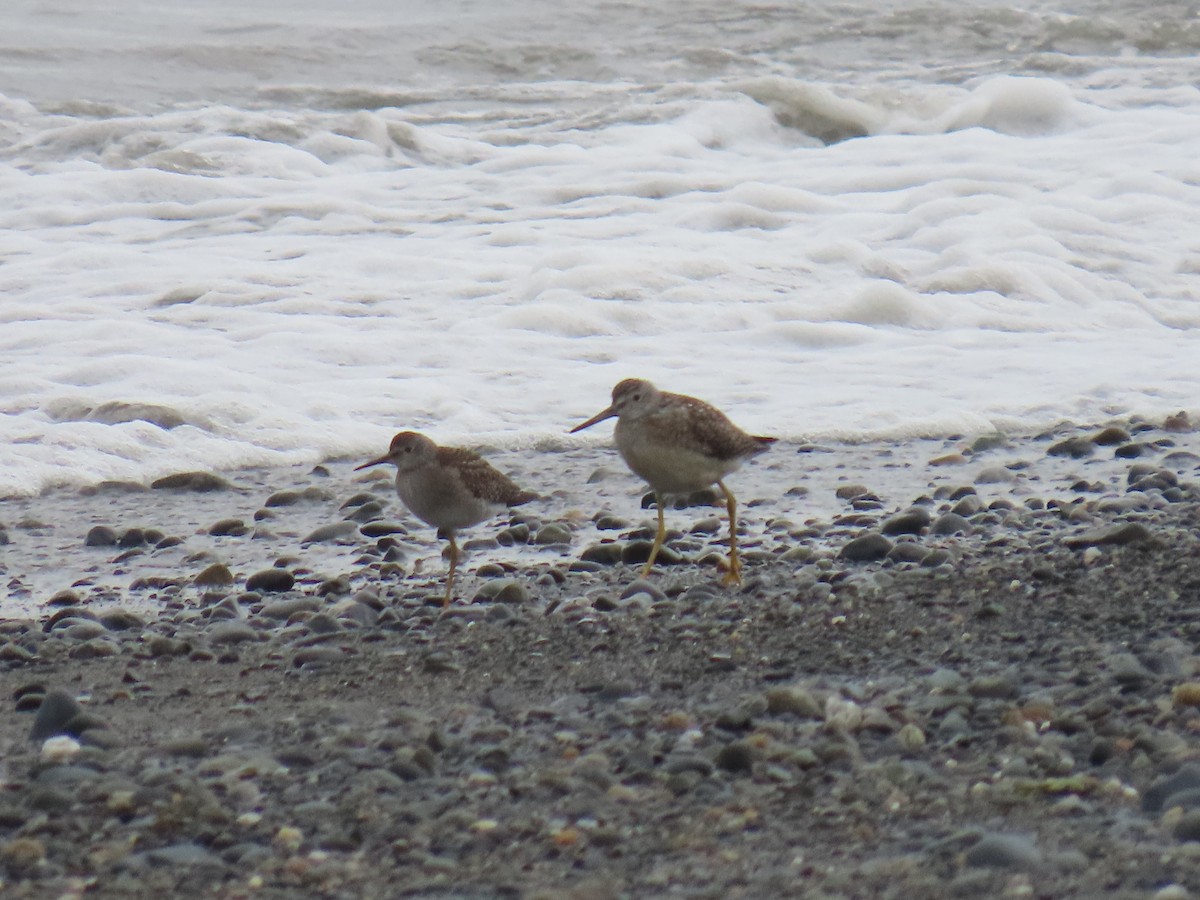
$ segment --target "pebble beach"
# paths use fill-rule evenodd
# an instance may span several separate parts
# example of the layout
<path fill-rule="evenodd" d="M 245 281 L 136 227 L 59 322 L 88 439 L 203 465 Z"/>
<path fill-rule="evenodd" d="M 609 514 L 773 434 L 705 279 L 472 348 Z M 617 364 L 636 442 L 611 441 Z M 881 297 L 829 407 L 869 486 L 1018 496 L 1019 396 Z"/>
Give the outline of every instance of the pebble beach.
<path fill-rule="evenodd" d="M 1200 435 L 1183 415 L 1055 427 L 1036 434 L 837 444 L 782 442 L 728 479 L 739 498 L 745 581 L 739 590 L 720 587 L 726 523 L 716 497 L 700 494 L 667 510 L 669 541 L 653 573 L 640 578 L 655 513 L 612 449 L 591 446 L 544 452 L 477 448 L 540 500 L 461 535 L 466 552 L 453 605 L 441 609 L 444 543 L 400 506 L 387 474 L 355 473 L 356 458 L 295 467 L 177 474 L 151 483 L 110 483 L 0 501 L 0 573 L 8 598 L 0 630 L 0 885 L 4 897 L 448 897 L 465 898 L 1058 897 L 1183 898 L 1200 895 Z"/>

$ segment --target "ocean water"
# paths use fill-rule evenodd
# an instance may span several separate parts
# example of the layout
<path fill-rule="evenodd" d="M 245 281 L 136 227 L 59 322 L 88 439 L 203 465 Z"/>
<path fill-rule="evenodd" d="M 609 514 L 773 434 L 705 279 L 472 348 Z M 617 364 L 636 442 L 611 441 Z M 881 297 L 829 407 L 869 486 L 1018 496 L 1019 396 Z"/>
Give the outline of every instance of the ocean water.
<path fill-rule="evenodd" d="M 1179 3 L 780 2 L 666 0 L 650 3 L 523 0 L 147 3 L 142 0 L 8 0 L 0 43 L 0 497 L 171 472 L 376 456 L 397 429 L 421 429 L 441 442 L 543 449 L 608 439 L 604 429 L 569 438 L 564 431 L 605 406 L 613 383 L 632 375 L 715 402 L 747 429 L 791 439 L 939 437 L 1197 409 L 1200 379 L 1200 16 Z"/>

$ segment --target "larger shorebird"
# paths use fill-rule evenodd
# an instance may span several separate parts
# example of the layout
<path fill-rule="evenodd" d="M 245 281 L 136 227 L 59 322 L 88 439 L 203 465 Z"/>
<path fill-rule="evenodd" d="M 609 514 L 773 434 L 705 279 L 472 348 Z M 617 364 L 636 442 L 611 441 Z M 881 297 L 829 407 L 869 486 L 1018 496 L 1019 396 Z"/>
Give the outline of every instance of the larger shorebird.
<path fill-rule="evenodd" d="M 402 502 L 416 517 L 438 529 L 438 534 L 449 540 L 450 558 L 443 607 L 450 604 L 459 554 L 455 531 L 484 522 L 504 509 L 520 505 L 535 499 L 538 495 L 522 489 L 473 451 L 455 447 L 440 447 L 427 437 L 414 432 L 401 432 L 394 437 L 387 454 L 357 467 L 356 471 L 385 463 L 397 466 L 396 489 Z"/>
<path fill-rule="evenodd" d="M 610 406 L 571 430 L 571 434 L 610 418 L 617 417 L 614 435 L 618 450 L 630 469 L 649 484 L 656 496 L 658 526 L 656 536 L 642 575 L 649 574 L 665 538 L 664 496 L 689 493 L 718 485 L 726 499 L 730 531 L 730 551 L 728 569 L 722 581 L 728 585 L 740 584 L 742 571 L 737 544 L 736 498 L 722 480 L 740 467 L 744 461 L 765 451 L 777 438 L 749 435 L 733 424 L 723 412 L 694 397 L 661 391 L 646 380 L 625 379 L 614 387 Z"/>

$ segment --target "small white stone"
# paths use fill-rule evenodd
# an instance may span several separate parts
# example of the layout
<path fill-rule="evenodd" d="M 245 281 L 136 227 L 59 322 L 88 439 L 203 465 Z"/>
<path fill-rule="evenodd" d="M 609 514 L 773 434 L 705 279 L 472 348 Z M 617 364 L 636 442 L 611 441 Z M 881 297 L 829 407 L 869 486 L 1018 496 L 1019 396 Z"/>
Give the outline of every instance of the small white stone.
<path fill-rule="evenodd" d="M 81 752 L 81 745 L 75 738 L 65 735 L 58 735 L 45 740 L 41 749 L 41 760 L 48 763 L 59 764 L 68 762 L 74 759 Z"/>
<path fill-rule="evenodd" d="M 856 732 L 863 722 L 863 709 L 853 701 L 832 695 L 827 698 L 825 705 L 825 717 L 826 723 L 829 727 L 843 730 L 849 733 Z"/>

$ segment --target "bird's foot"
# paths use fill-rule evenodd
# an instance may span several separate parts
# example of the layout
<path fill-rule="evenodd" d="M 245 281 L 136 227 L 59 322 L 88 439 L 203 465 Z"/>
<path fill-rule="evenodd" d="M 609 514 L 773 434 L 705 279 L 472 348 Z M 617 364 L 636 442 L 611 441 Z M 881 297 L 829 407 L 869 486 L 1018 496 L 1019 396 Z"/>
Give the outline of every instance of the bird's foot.
<path fill-rule="evenodd" d="M 742 568 L 740 560 L 733 556 L 724 567 L 725 571 L 721 579 L 722 586 L 727 587 L 736 587 L 742 585 Z"/>

